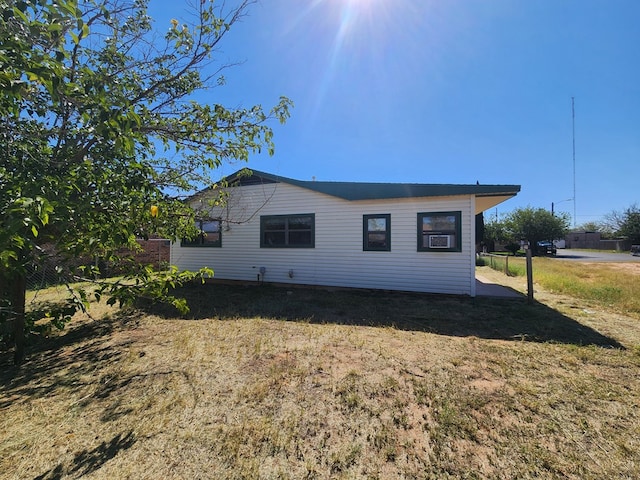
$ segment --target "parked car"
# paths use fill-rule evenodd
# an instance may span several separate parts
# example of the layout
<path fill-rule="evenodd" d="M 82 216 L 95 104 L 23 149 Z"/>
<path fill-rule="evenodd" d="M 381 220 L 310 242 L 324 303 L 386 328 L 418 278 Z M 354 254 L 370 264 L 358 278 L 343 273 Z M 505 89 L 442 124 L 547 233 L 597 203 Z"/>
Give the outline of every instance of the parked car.
<path fill-rule="evenodd" d="M 555 256 L 557 252 L 557 249 L 553 242 L 549 241 L 541 241 L 537 242 L 537 253 L 540 255 L 550 255 Z"/>
<path fill-rule="evenodd" d="M 634 256 L 640 256 L 640 245 L 633 245 L 632 244 L 630 253 Z"/>

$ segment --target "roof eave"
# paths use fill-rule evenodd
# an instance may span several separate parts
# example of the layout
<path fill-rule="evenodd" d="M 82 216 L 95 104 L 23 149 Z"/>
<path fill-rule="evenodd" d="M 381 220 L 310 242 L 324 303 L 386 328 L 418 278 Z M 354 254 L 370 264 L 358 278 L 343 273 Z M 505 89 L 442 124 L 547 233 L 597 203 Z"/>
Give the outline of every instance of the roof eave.
<path fill-rule="evenodd" d="M 507 193 L 490 195 L 486 195 L 476 196 L 475 209 L 475 213 L 476 215 L 495 207 L 500 204 L 516 196 L 519 190 L 511 193 Z"/>
<path fill-rule="evenodd" d="M 349 201 L 380 200 L 387 200 L 407 198 L 420 198 L 471 195 L 476 195 L 476 205 L 482 205 L 484 211 L 516 195 L 520 190 L 520 185 L 475 185 L 453 184 L 391 184 L 377 183 L 306 181 L 293 179 L 255 170 L 248 170 L 252 174 L 248 177 L 243 173 L 248 169 L 243 169 L 227 177 L 226 181 L 231 185 L 237 181 L 243 183 L 243 179 L 261 179 L 266 183 L 285 183 Z"/>

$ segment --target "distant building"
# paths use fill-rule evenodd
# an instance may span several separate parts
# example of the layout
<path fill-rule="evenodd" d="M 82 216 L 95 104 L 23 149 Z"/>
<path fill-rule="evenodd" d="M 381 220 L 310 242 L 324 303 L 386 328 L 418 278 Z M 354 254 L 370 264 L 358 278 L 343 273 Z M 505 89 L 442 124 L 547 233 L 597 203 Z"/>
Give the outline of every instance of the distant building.
<path fill-rule="evenodd" d="M 580 249 L 600 249 L 601 234 L 600 232 L 588 231 L 575 231 L 566 235 L 565 240 L 567 248 Z"/>
<path fill-rule="evenodd" d="M 631 246 L 631 242 L 626 239 L 602 239 L 602 235 L 601 232 L 589 231 L 575 231 L 567 234 L 565 238 L 566 248 L 575 249 L 588 249 L 605 250 L 628 251 Z"/>

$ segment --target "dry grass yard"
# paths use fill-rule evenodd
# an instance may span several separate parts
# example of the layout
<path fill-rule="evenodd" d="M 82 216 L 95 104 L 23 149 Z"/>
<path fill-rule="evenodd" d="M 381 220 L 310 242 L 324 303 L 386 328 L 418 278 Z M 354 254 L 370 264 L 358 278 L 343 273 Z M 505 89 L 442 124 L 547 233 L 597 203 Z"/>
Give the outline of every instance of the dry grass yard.
<path fill-rule="evenodd" d="M 27 363 L 18 369 L 10 365 L 10 355 L 0 354 L 0 477 L 8 479 L 406 479 L 487 478 L 640 479 L 640 316 L 538 288 L 535 306 L 520 300 L 401 294 L 204 285 L 184 290 L 194 307 L 187 318 L 178 318 L 172 311 L 154 306 L 135 312 L 111 311 L 98 305 L 91 311 L 95 320 L 80 318 L 61 333 L 31 344 Z M 523 279 L 507 277 L 482 266 L 483 274 L 521 290 Z"/>

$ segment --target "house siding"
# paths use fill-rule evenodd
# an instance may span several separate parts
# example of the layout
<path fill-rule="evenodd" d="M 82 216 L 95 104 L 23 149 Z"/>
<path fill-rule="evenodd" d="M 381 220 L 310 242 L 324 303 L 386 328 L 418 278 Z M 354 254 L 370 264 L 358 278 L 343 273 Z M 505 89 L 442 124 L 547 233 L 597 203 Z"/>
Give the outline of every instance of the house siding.
<path fill-rule="evenodd" d="M 441 293 L 475 295 L 474 215 L 476 198 L 472 195 L 381 200 L 348 201 L 285 183 L 232 187 L 226 208 L 211 211 L 212 215 L 223 220 L 222 244 L 220 248 L 181 247 L 178 242 L 171 246 L 171 262 L 184 270 L 196 270 L 205 266 L 213 269 L 217 279 L 249 281 L 257 281 L 261 266 L 266 269 L 263 281 L 268 282 Z M 260 215 L 315 213 L 315 248 L 260 248 Z M 417 213 L 439 211 L 462 211 L 462 252 L 417 252 Z M 364 214 L 391 214 L 391 251 L 363 251 L 363 218 Z"/>

